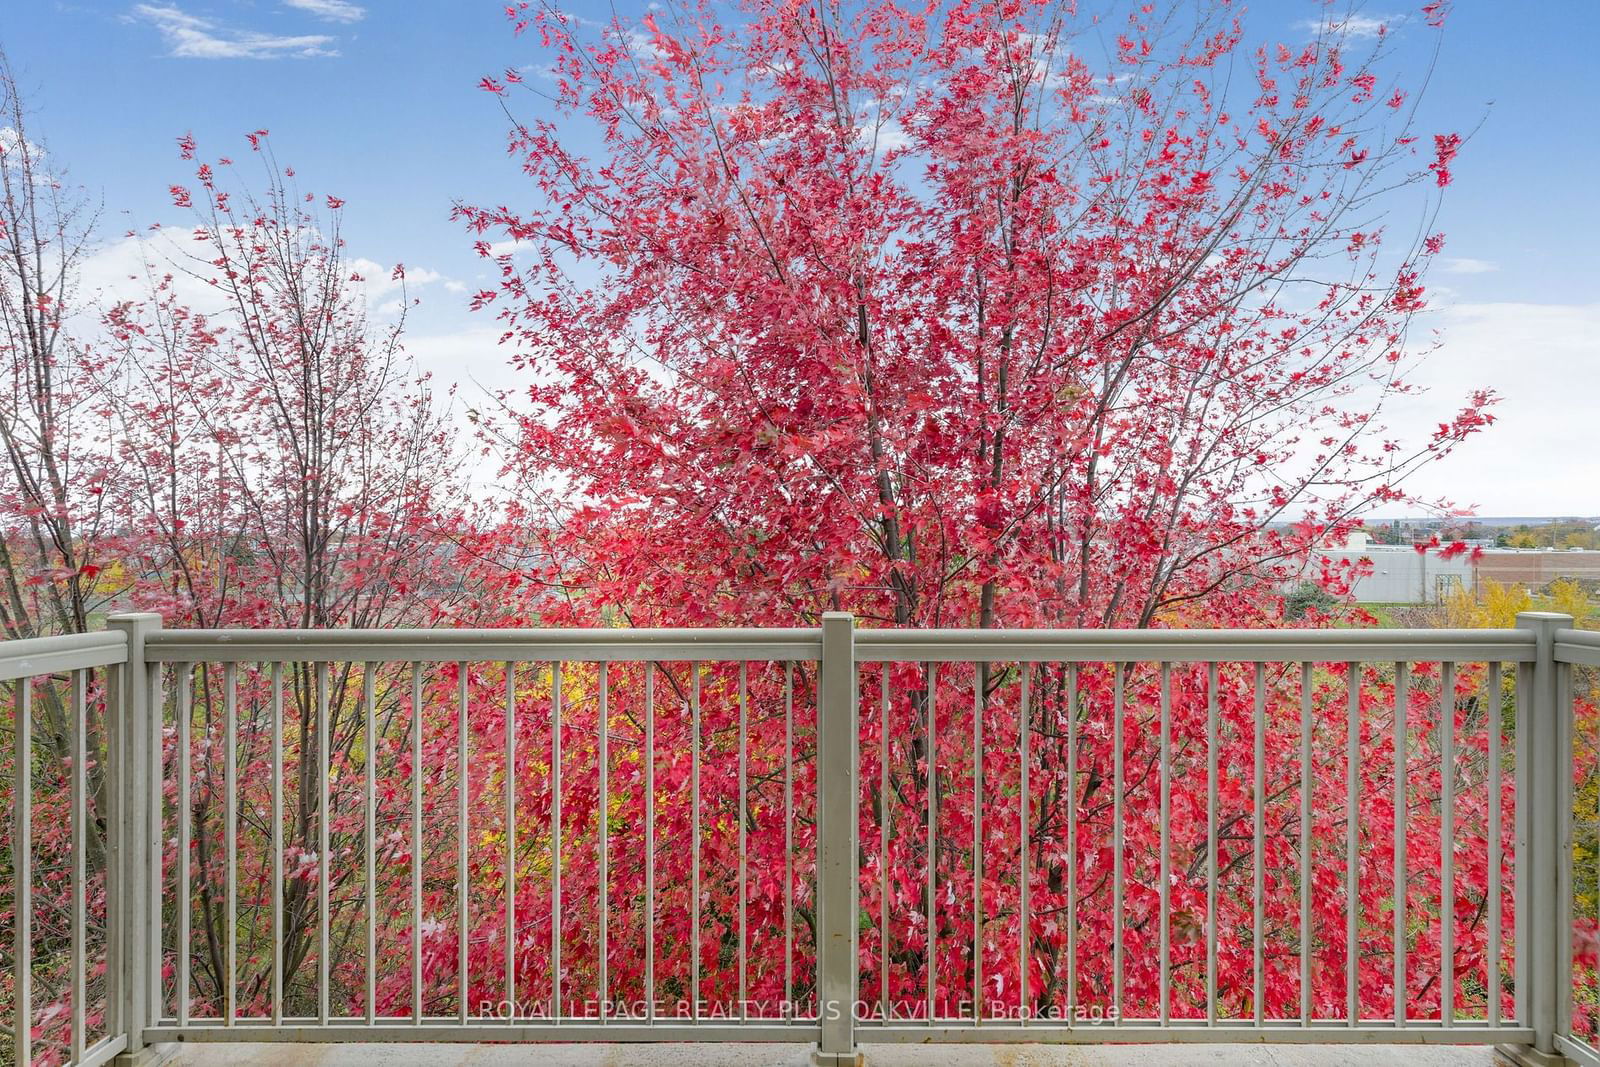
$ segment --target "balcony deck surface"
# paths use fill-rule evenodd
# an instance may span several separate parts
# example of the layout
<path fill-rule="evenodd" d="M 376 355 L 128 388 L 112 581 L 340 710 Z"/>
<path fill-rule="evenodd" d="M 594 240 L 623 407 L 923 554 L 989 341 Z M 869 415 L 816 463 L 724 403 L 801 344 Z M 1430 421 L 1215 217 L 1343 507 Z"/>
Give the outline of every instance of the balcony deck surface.
<path fill-rule="evenodd" d="M 703 1044 L 699 1043 L 543 1045 L 523 1044 L 303 1044 L 186 1043 L 173 1063 L 191 1067 L 405 1067 L 420 1065 L 444 1067 L 509 1067 L 513 1065 L 560 1065 L 564 1067 L 653 1067 L 658 1064 L 713 1067 L 806 1067 L 812 1046 L 800 1044 Z M 868 1067 L 1231 1067 L 1489 1067 L 1498 1062 L 1491 1048 L 1478 1046 L 1358 1045 L 1262 1045 L 1258 1044 L 1077 1046 L 864 1044 Z"/>

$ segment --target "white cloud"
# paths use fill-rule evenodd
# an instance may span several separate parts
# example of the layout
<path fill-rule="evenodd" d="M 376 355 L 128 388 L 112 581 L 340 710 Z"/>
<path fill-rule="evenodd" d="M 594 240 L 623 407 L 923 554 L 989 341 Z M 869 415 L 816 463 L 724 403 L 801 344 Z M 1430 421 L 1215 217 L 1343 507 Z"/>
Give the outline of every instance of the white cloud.
<path fill-rule="evenodd" d="M 547 64 L 530 64 L 519 65 L 516 69 L 522 75 L 534 77 L 542 81 L 551 82 L 557 82 L 561 76 L 555 68 Z"/>
<path fill-rule="evenodd" d="M 427 268 L 411 266 L 405 267 L 404 278 L 394 278 L 394 268 L 364 257 L 352 257 L 345 262 L 352 275 L 360 276 L 360 281 L 355 283 L 370 303 L 376 304 L 383 298 L 398 294 L 403 284 L 413 295 L 422 287 L 444 280 L 444 276 L 438 272 Z M 389 305 L 379 305 L 378 309 L 383 312 Z"/>
<path fill-rule="evenodd" d="M 346 23 L 358 22 L 365 16 L 365 10 L 356 4 L 341 0 L 283 0 L 286 6 L 303 11 L 323 20 Z"/>
<path fill-rule="evenodd" d="M 506 240 L 492 243 L 488 245 L 489 255 L 496 258 L 508 255 L 514 255 L 534 248 L 533 242 L 518 240 Z"/>
<path fill-rule="evenodd" d="M 153 24 L 167 42 L 170 56 L 178 58 L 219 59 L 270 59 L 290 57 L 303 58 L 333 56 L 339 54 L 331 46 L 335 39 L 326 35 L 273 35 L 221 26 L 213 20 L 192 15 L 173 5 L 137 4 L 131 17 Z"/>
<path fill-rule="evenodd" d="M 1384 419 L 1401 438 L 1416 441 L 1450 418 L 1466 393 L 1481 386 L 1495 389 L 1503 399 L 1492 410 L 1497 422 L 1459 447 L 1450 457 L 1419 472 L 1407 487 L 1424 498 L 1444 497 L 1490 516 L 1590 514 L 1600 511 L 1600 452 L 1592 448 L 1593 385 L 1600 360 L 1600 305 L 1505 303 L 1457 303 L 1425 314 L 1417 325 L 1440 329 L 1441 348 L 1412 375 L 1413 383 L 1428 387 L 1428 392 L 1394 402 Z M 1411 513 L 1402 507 L 1381 514 Z"/>
<path fill-rule="evenodd" d="M 501 422 L 500 394 L 511 394 L 513 404 L 534 379 L 511 364 L 512 344 L 502 344 L 503 328 L 465 324 L 452 328 L 448 322 L 438 322 L 430 332 L 407 332 L 402 341 L 404 350 L 414 360 L 417 371 L 430 374 L 442 400 L 444 392 L 453 387 L 456 393 L 450 403 L 451 417 L 463 437 L 464 448 L 458 462 L 472 492 L 483 500 L 502 488 L 497 455 L 483 455 L 476 428 L 478 418 Z"/>
<path fill-rule="evenodd" d="M 1444 259 L 1440 270 L 1445 274 L 1466 275 L 1487 273 L 1498 270 L 1498 266 L 1490 261 L 1464 257 Z"/>
<path fill-rule="evenodd" d="M 25 149 L 27 154 L 36 160 L 42 157 L 44 153 L 43 146 L 21 137 L 16 129 L 11 126 L 0 126 L 0 156 L 6 156 Z"/>
<path fill-rule="evenodd" d="M 200 313 L 215 315 L 229 307 L 224 292 L 191 273 L 202 269 L 188 260 L 194 253 L 191 230 L 180 226 L 170 226 L 113 242 L 95 251 L 80 264 L 78 278 L 83 306 L 147 298 L 151 281 L 171 272 L 174 293 L 181 302 Z M 388 318 L 399 312 L 402 280 L 393 277 L 393 267 L 365 257 L 354 256 L 345 261 L 346 276 L 360 279 L 346 282 L 352 293 L 362 297 L 375 318 Z M 460 284 L 426 267 L 406 266 L 403 282 L 409 297 L 415 297 L 425 287 L 441 283 L 453 293 Z"/>
<path fill-rule="evenodd" d="M 667 52 L 658 46 L 655 41 L 655 35 L 647 31 L 632 28 L 623 30 L 626 43 L 635 53 L 639 53 L 659 61 L 667 59 Z"/>
<path fill-rule="evenodd" d="M 875 133 L 877 147 L 882 152 L 905 149 L 911 146 L 911 139 L 901 123 L 896 119 L 890 119 L 881 126 Z"/>
<path fill-rule="evenodd" d="M 1326 33 L 1351 38 L 1375 38 L 1404 19 L 1396 16 L 1374 17 L 1359 15 L 1350 15 L 1342 18 L 1306 19 L 1295 24 L 1297 28 L 1319 35 Z"/>
<path fill-rule="evenodd" d="M 21 136 L 15 128 L 10 126 L 0 126 L 0 167 L 20 176 L 25 169 L 31 173 L 31 182 L 35 188 L 43 189 L 60 188 L 60 182 L 50 169 L 43 146 Z"/>
<path fill-rule="evenodd" d="M 82 304 L 85 308 L 122 301 L 138 301 L 148 298 L 151 283 L 170 273 L 173 277 L 172 286 L 176 298 L 196 311 L 209 315 L 221 312 L 227 305 L 225 293 L 190 274 L 188 257 L 195 253 L 191 230 L 181 227 L 165 227 L 136 236 L 128 236 L 99 248 L 80 263 L 78 278 Z"/>
<path fill-rule="evenodd" d="M 909 148 L 912 142 L 910 136 L 901 124 L 896 118 L 891 117 L 880 122 L 869 122 L 856 128 L 856 141 L 869 148 L 875 148 L 880 156 L 888 152 Z"/>
<path fill-rule="evenodd" d="M 480 389 L 491 393 L 524 387 L 529 383 L 524 375 L 510 364 L 510 347 L 500 342 L 505 330 L 498 326 L 464 325 L 444 332 L 408 333 L 404 339 L 404 347 L 416 360 L 420 369 L 433 372 L 441 385 L 457 385 L 463 394 L 477 406 L 485 400 Z"/>

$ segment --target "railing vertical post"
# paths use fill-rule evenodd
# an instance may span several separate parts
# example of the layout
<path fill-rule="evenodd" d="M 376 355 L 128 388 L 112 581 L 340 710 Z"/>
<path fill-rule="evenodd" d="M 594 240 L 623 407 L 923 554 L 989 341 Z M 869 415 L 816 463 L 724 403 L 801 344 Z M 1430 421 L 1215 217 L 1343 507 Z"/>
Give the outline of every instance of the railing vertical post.
<path fill-rule="evenodd" d="M 114 964 L 108 967 L 108 1003 L 113 1014 L 113 1031 L 126 1035 L 127 1047 L 117 1058 L 118 1064 L 149 1064 L 165 1057 L 167 1051 L 144 1047 L 143 1030 L 156 1022 L 161 998 L 151 975 L 159 975 L 160 901 L 155 893 L 161 882 L 152 874 L 162 861 L 160 812 L 158 802 L 161 773 L 159 709 L 153 706 L 154 673 L 145 658 L 145 637 L 162 627 L 161 616 L 150 612 L 110 615 L 106 625 L 127 635 L 127 662 L 108 674 L 107 704 L 109 744 L 115 779 L 111 793 L 115 807 L 108 825 L 108 865 L 115 889 L 107 894 L 107 938 L 114 954 Z"/>
<path fill-rule="evenodd" d="M 1568 883 L 1564 875 L 1570 862 L 1571 709 L 1558 702 L 1558 667 L 1554 654 L 1555 631 L 1573 626 L 1571 615 L 1545 612 L 1522 612 L 1517 615 L 1518 628 L 1532 631 L 1536 640 L 1536 658 L 1533 664 L 1531 692 L 1518 694 L 1518 701 L 1528 700 L 1527 737 L 1517 739 L 1517 759 L 1527 761 L 1528 795 L 1516 798 L 1519 809 L 1526 804 L 1528 833 L 1527 882 L 1517 886 L 1519 910 L 1527 910 L 1527 945 L 1517 944 L 1518 955 L 1526 951 L 1527 1023 L 1534 1031 L 1534 1048 L 1515 1050 L 1524 1063 L 1561 1063 L 1554 1044 L 1562 1015 L 1562 999 L 1570 996 L 1570 960 L 1562 958 L 1568 941 L 1563 929 L 1571 921 L 1563 889 Z"/>
<path fill-rule="evenodd" d="M 823 615 L 817 727 L 818 913 L 819 925 L 817 963 L 820 1020 L 819 1043 L 812 1062 L 833 1067 L 861 1062 L 855 1042 L 854 1013 L 858 967 L 857 951 L 858 755 L 857 671 L 854 652 L 853 618 L 849 613 L 829 612 Z"/>

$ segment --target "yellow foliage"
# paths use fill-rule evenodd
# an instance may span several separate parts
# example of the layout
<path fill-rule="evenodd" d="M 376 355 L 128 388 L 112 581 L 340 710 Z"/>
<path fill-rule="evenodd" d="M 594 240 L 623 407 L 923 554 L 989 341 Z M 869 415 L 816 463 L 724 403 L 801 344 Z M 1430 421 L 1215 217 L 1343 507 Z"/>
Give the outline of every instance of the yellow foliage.
<path fill-rule="evenodd" d="M 1535 600 L 1523 586 L 1485 579 L 1476 595 L 1464 588 L 1456 588 L 1444 598 L 1439 609 L 1439 625 L 1448 627 L 1501 629 L 1516 627 L 1518 613 L 1533 610 L 1547 610 L 1570 614 L 1581 623 L 1592 611 L 1589 599 L 1579 583 L 1565 578 L 1551 584 L 1549 593 Z"/>
<path fill-rule="evenodd" d="M 1483 583 L 1480 600 L 1486 621 L 1482 625 L 1488 628 L 1510 628 L 1516 626 L 1516 617 L 1519 612 L 1531 610 L 1531 599 L 1525 588 L 1518 585 L 1503 584 L 1492 579 L 1486 579 Z"/>
<path fill-rule="evenodd" d="M 123 561 L 118 558 L 107 560 L 102 566 L 96 580 L 96 593 L 110 597 L 118 595 L 131 585 L 131 578 Z"/>
<path fill-rule="evenodd" d="M 1591 612 L 1591 603 L 1587 594 L 1579 583 L 1569 578 L 1562 578 L 1551 583 L 1546 598 L 1549 610 L 1572 615 L 1581 624 Z"/>
<path fill-rule="evenodd" d="M 1487 578 L 1477 596 L 1464 586 L 1453 589 L 1442 601 L 1440 626 L 1465 628 L 1508 628 L 1516 626 L 1516 613 L 1532 608 L 1531 598 L 1521 586 L 1503 584 Z"/>
<path fill-rule="evenodd" d="M 1456 586 L 1446 595 L 1440 605 L 1440 625 L 1452 628 L 1483 628 L 1489 626 L 1484 608 L 1467 588 Z"/>

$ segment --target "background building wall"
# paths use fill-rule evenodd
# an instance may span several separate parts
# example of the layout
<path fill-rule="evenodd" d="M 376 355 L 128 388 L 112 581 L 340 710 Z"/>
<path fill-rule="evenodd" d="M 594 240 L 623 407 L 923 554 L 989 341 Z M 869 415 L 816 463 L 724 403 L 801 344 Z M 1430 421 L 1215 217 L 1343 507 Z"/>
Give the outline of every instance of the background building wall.
<path fill-rule="evenodd" d="M 1473 566 L 1465 554 L 1443 560 L 1436 549 L 1421 553 L 1408 546 L 1368 545 L 1330 550 L 1324 554 L 1333 562 L 1371 560 L 1370 573 L 1355 580 L 1352 590 L 1355 600 L 1360 603 L 1420 604 L 1436 602 L 1454 588 L 1473 588 Z"/>
<path fill-rule="evenodd" d="M 1371 561 L 1370 573 L 1355 580 L 1351 593 L 1359 604 L 1435 604 L 1456 587 L 1478 592 L 1486 580 L 1520 586 L 1536 592 L 1557 579 L 1568 578 L 1587 583 L 1600 583 L 1600 552 L 1529 549 L 1482 549 L 1475 561 L 1469 551 L 1444 560 L 1437 548 L 1420 553 L 1414 547 L 1355 543 L 1326 551 L 1320 554 L 1333 563 Z"/>
<path fill-rule="evenodd" d="M 1569 578 L 1581 581 L 1600 581 L 1600 552 L 1573 550 L 1505 549 L 1486 551 L 1478 561 L 1477 574 L 1479 582 L 1489 579 L 1505 584 L 1516 584 L 1538 588 L 1560 578 Z"/>

